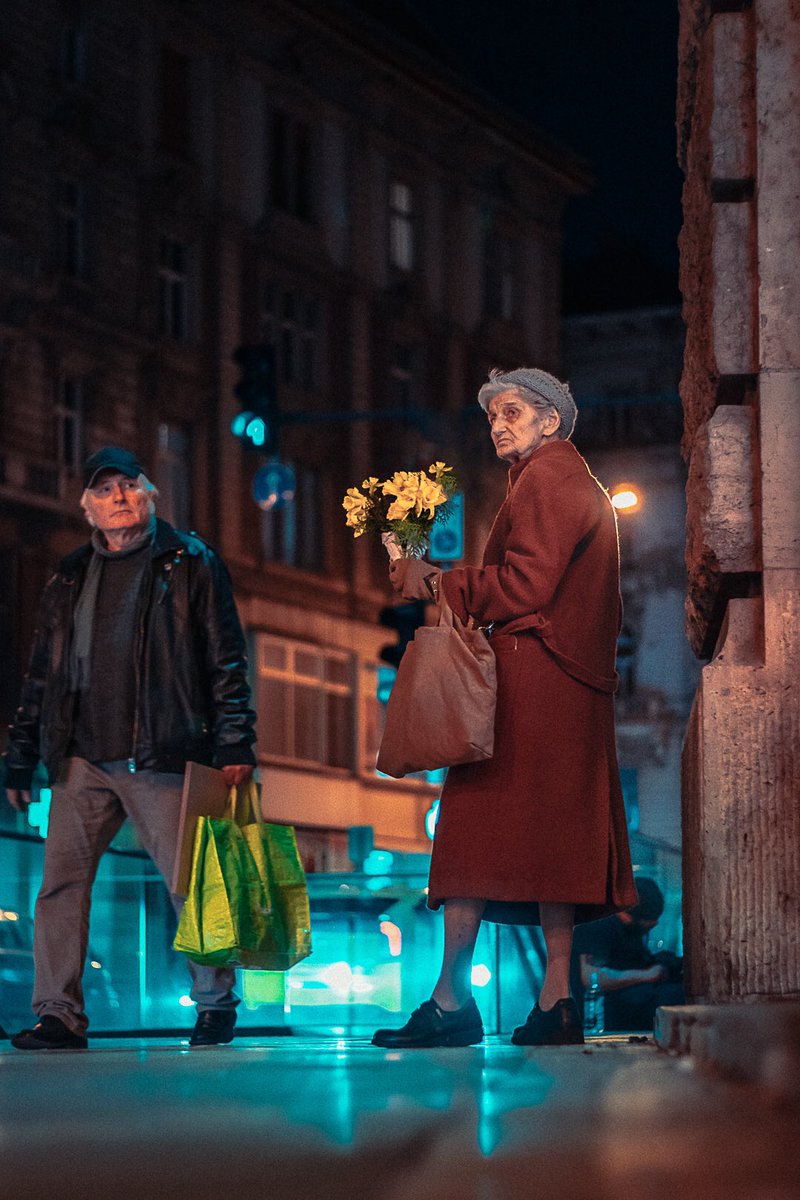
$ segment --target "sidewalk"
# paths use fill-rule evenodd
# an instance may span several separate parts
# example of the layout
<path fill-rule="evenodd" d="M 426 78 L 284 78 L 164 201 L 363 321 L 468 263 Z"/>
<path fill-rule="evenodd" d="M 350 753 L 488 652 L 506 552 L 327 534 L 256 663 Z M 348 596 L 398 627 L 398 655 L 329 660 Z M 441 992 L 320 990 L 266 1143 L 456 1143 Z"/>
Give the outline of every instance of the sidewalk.
<path fill-rule="evenodd" d="M 232 1046 L 189 1051 L 181 1042 L 96 1040 L 89 1052 L 21 1053 L 0 1042 L 0 1199 L 5 1200 L 150 1200 L 443 1200 L 785 1200 L 800 1198 L 800 1114 L 793 1104 L 778 1104 L 758 1086 L 725 1082 L 655 1048 L 610 1036 L 585 1047 L 518 1049 L 499 1039 L 468 1049 L 392 1052 L 377 1050 L 362 1040 L 291 1037 L 271 1040 L 239 1038 Z"/>

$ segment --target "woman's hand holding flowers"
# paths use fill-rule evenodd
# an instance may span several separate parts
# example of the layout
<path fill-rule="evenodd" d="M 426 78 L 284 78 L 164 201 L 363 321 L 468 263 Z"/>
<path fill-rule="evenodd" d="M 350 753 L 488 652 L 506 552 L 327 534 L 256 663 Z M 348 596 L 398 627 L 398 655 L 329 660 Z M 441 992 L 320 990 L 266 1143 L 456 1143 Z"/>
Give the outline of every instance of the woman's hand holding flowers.
<path fill-rule="evenodd" d="M 439 601 L 439 583 L 442 573 L 440 569 L 423 560 L 414 558 L 397 558 L 389 563 L 389 572 L 391 585 L 405 600 Z"/>

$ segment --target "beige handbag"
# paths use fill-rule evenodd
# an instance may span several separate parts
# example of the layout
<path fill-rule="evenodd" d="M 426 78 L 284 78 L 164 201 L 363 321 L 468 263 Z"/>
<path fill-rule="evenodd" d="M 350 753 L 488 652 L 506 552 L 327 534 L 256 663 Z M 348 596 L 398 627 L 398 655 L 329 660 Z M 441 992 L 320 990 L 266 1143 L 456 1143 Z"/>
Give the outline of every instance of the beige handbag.
<path fill-rule="evenodd" d="M 493 751 L 496 696 L 496 662 L 489 641 L 481 630 L 467 628 L 444 601 L 437 626 L 420 627 L 403 655 L 388 703 L 386 723 L 377 760 L 379 772 L 398 778 L 414 772 L 437 769 L 491 758 Z"/>

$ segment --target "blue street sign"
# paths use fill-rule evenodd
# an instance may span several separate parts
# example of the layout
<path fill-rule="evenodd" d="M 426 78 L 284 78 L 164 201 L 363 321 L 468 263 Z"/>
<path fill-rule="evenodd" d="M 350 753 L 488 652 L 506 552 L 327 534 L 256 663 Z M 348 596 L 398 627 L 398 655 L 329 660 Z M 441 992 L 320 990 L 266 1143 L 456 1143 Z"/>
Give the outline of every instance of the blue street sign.
<path fill-rule="evenodd" d="M 464 557 L 464 493 L 456 492 L 444 507 L 442 519 L 436 521 L 431 529 L 429 555 L 430 560 L 436 562 L 451 562 L 459 560 Z"/>
<path fill-rule="evenodd" d="M 290 503 L 294 498 L 296 483 L 294 469 L 287 464 L 276 461 L 267 464 L 259 469 L 254 476 L 252 486 L 252 494 L 257 504 L 265 511 L 281 508 Z"/>

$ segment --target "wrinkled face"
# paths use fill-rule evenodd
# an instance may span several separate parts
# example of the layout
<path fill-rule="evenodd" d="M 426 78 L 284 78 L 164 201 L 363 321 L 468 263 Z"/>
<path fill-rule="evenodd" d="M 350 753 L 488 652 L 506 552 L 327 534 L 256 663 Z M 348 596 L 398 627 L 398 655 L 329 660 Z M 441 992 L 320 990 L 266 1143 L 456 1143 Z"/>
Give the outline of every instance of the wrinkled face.
<path fill-rule="evenodd" d="M 499 394 L 490 401 L 487 412 L 492 440 L 498 457 L 511 464 L 527 457 L 558 430 L 560 418 L 554 408 L 537 408 L 521 397 L 519 392 L 512 389 Z"/>
<path fill-rule="evenodd" d="M 150 500 L 148 494 L 135 479 L 131 479 L 116 471 L 110 470 L 99 473 L 87 491 L 86 502 L 86 512 L 95 525 L 105 534 L 147 526 L 150 515 Z"/>

